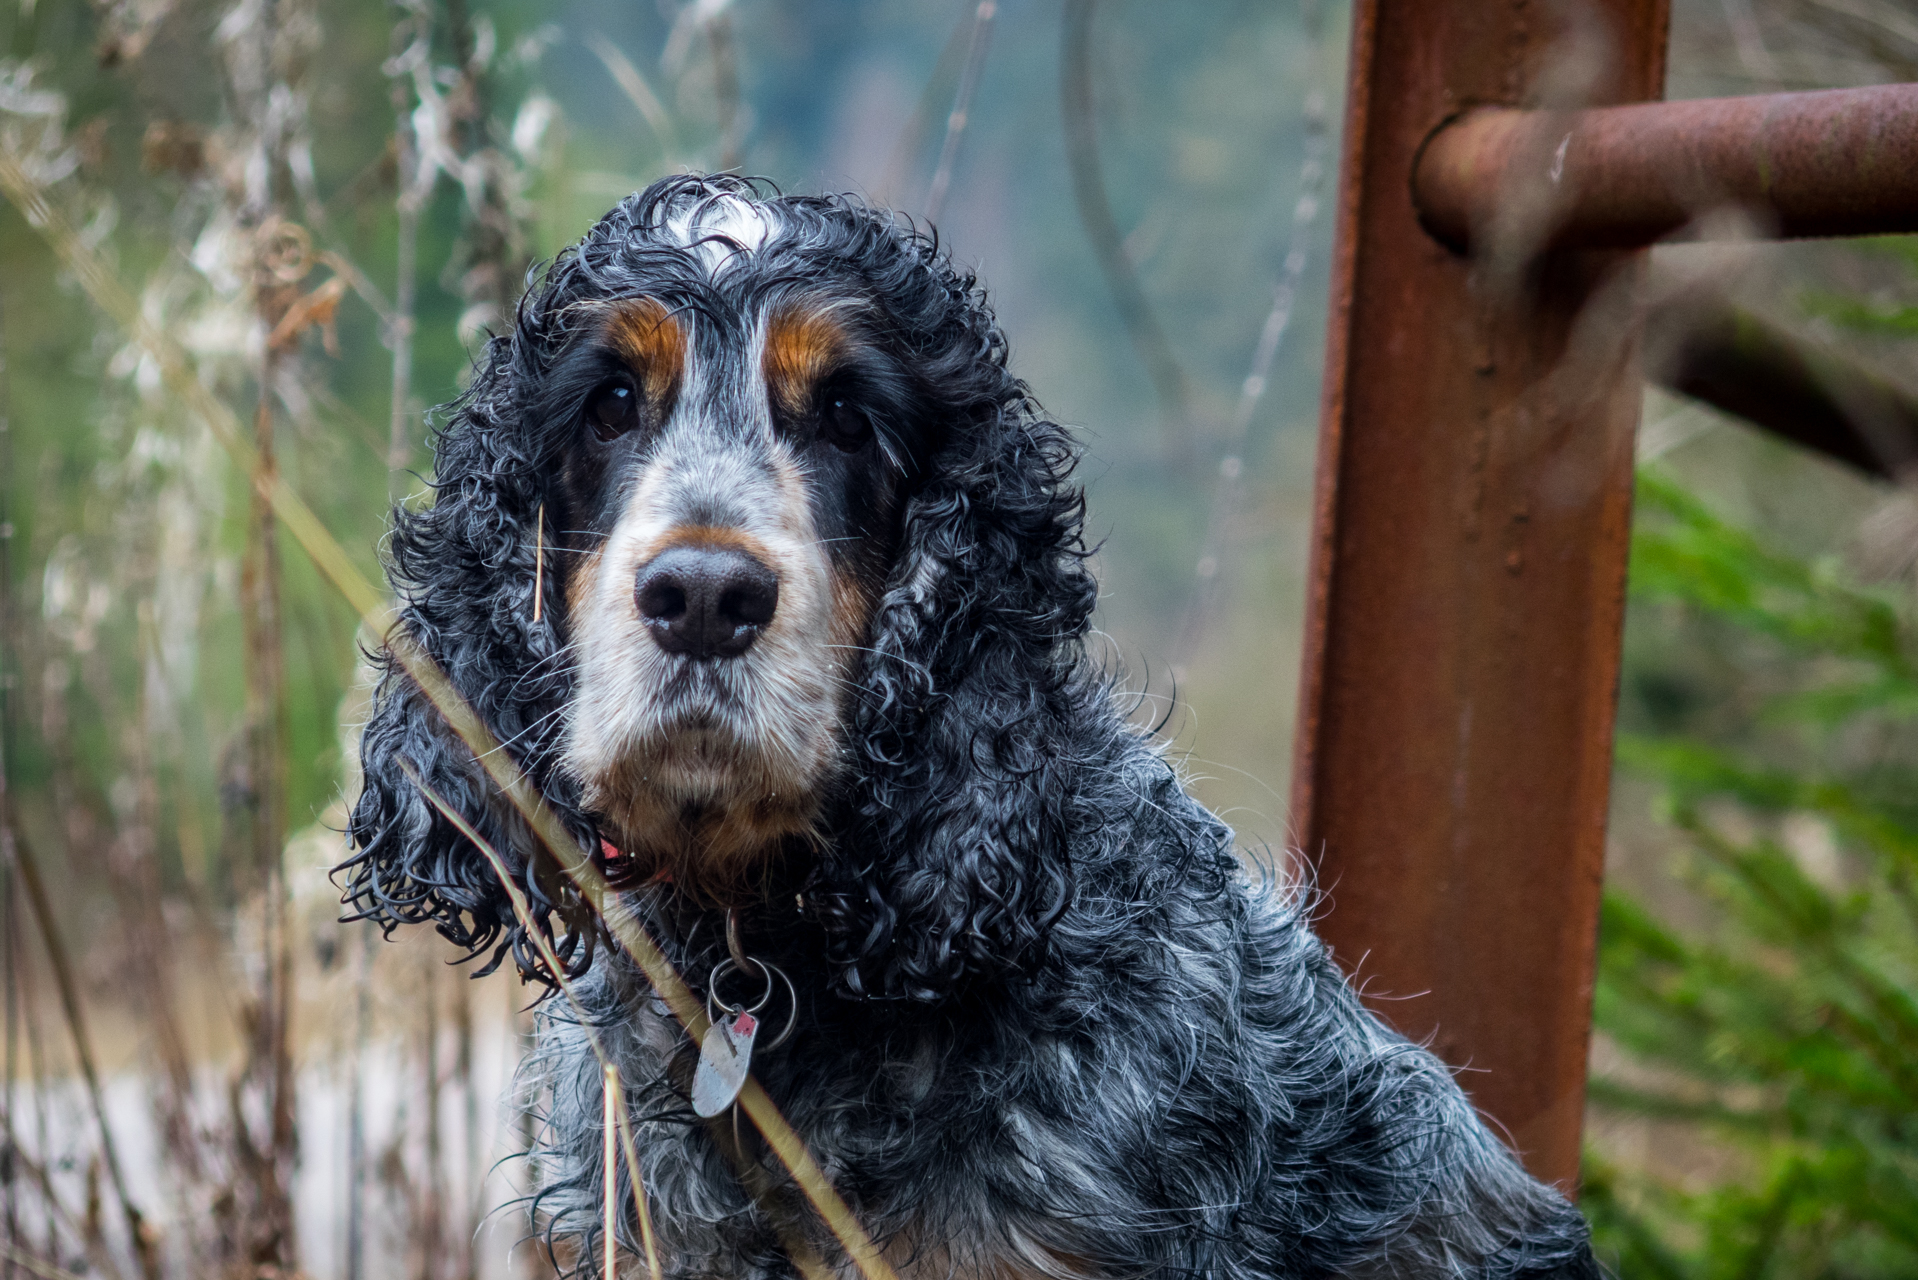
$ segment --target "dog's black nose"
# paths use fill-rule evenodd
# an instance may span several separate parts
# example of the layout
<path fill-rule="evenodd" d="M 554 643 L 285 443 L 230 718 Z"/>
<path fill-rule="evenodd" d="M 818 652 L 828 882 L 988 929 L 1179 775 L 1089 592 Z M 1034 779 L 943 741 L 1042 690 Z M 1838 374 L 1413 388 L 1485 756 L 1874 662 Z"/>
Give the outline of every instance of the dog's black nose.
<path fill-rule="evenodd" d="M 744 653 L 774 616 L 778 599 L 778 577 L 768 566 L 744 550 L 683 545 L 661 553 L 638 572 L 635 595 L 640 618 L 663 651 L 697 657 L 734 657 Z"/>

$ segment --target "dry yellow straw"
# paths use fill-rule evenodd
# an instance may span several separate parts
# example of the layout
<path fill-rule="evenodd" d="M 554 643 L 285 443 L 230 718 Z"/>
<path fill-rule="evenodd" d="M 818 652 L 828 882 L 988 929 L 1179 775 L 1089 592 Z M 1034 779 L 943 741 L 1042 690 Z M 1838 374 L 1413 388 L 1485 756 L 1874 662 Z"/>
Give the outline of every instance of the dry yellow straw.
<path fill-rule="evenodd" d="M 544 506 L 543 501 L 539 506 L 536 518 L 536 566 L 534 611 L 532 617 L 533 622 L 537 623 L 541 620 L 543 601 L 543 522 Z"/>
<path fill-rule="evenodd" d="M 623 1104 L 623 1094 L 618 1116 L 619 1134 L 622 1146 L 651 1280 L 663 1280 L 657 1252 L 650 1211 L 638 1162 L 629 1111 Z"/>
<path fill-rule="evenodd" d="M 437 665 L 395 621 L 390 607 L 279 471 L 265 472 L 231 409 L 201 383 L 183 347 L 144 316 L 137 301 L 45 198 L 11 153 L 0 148 L 0 188 L 47 241 L 89 295 L 158 364 L 165 386 L 201 419 L 319 569 L 344 596 L 471 751 L 636 962 L 697 1044 L 707 1025 L 704 1009 L 637 921 L 616 908 L 602 876 L 585 857 L 510 756 Z M 761 1087 L 750 1077 L 740 1099 L 748 1114 L 866 1280 L 899 1280 L 896 1274 Z"/>
<path fill-rule="evenodd" d="M 535 927 L 527 899 L 493 846 L 456 810 L 418 775 L 410 762 L 401 757 L 399 767 L 420 793 L 487 858 L 509 899 L 514 915 L 574 1010 L 589 1046 L 606 1073 L 614 1070 L 585 1009 L 545 933 Z M 623 1092 L 619 1093 L 617 1112 L 653 1280 L 661 1280 L 649 1210 L 644 1200 Z M 806 1280 L 836 1280 L 804 1241 L 786 1236 L 782 1229 L 782 1239 L 789 1257 Z M 792 1133 L 769 1099 L 764 1099 L 774 1124 Z M 812 1175 L 824 1183 L 824 1176 L 793 1137 Z M 874 1253 L 881 1275 L 897 1280 L 889 1265 Z M 851 1228 L 871 1245 L 855 1218 Z M 747 1090 L 759 1090 L 758 1083 L 749 1076 Z M 825 1195 L 837 1198 L 829 1184 L 824 1184 Z M 789 1163 L 797 1182 L 805 1177 Z"/>
<path fill-rule="evenodd" d="M 615 1140 L 618 1127 L 615 1118 L 615 1097 L 623 1098 L 617 1067 L 609 1061 L 603 1064 L 602 1092 L 603 1096 L 603 1137 L 602 1152 L 603 1174 L 603 1280 L 616 1280 L 616 1187 Z"/>

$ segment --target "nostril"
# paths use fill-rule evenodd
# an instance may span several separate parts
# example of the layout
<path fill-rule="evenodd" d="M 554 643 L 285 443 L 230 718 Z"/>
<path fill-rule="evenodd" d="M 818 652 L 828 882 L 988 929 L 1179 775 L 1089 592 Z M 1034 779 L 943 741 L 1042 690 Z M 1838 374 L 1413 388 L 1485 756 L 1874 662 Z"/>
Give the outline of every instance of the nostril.
<path fill-rule="evenodd" d="M 739 626 L 762 627 L 770 623 L 776 611 L 778 595 L 778 580 L 773 574 L 755 561 L 751 561 L 745 572 L 733 575 L 719 596 L 718 609 L 721 617 Z"/>
<path fill-rule="evenodd" d="M 699 657 L 731 657 L 745 652 L 776 613 L 779 583 L 777 575 L 757 557 L 733 548 L 682 546 L 666 550 L 637 573 L 635 600 L 640 618 L 663 651 Z"/>
<path fill-rule="evenodd" d="M 668 574 L 654 574 L 643 577 L 637 591 L 637 604 L 642 618 L 648 621 L 669 622 L 683 615 L 687 608 L 686 594 L 682 585 Z"/>

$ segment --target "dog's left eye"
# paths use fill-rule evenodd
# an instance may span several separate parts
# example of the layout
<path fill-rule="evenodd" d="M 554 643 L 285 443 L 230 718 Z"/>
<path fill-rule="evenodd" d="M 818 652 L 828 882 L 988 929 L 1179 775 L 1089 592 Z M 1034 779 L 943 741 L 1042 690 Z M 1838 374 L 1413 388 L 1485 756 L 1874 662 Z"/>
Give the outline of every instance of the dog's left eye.
<path fill-rule="evenodd" d="M 821 436 L 840 450 L 850 453 L 858 450 L 871 438 L 873 431 L 869 417 L 857 404 L 842 396 L 828 396 L 822 407 L 820 417 Z"/>
<path fill-rule="evenodd" d="M 604 384 L 593 392 L 587 403 L 587 418 L 597 436 L 603 441 L 610 441 L 631 430 L 638 422 L 638 397 L 634 387 L 623 378 Z"/>

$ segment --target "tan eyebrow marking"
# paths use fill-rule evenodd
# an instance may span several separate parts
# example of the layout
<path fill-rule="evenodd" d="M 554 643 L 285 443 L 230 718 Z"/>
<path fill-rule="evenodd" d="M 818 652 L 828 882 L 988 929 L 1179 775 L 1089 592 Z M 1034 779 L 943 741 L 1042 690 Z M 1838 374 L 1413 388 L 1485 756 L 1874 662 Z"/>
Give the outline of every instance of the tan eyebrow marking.
<path fill-rule="evenodd" d="M 774 404 L 790 416 L 798 417 L 812 410 L 812 394 L 820 382 L 842 363 L 850 346 L 850 337 L 834 314 L 799 301 L 780 305 L 769 317 L 763 357 L 763 373 Z"/>
<path fill-rule="evenodd" d="M 656 299 L 648 296 L 618 301 L 611 308 L 604 328 L 607 338 L 637 376 L 647 409 L 662 420 L 669 412 L 683 376 L 686 356 L 686 335 L 678 320 Z"/>

